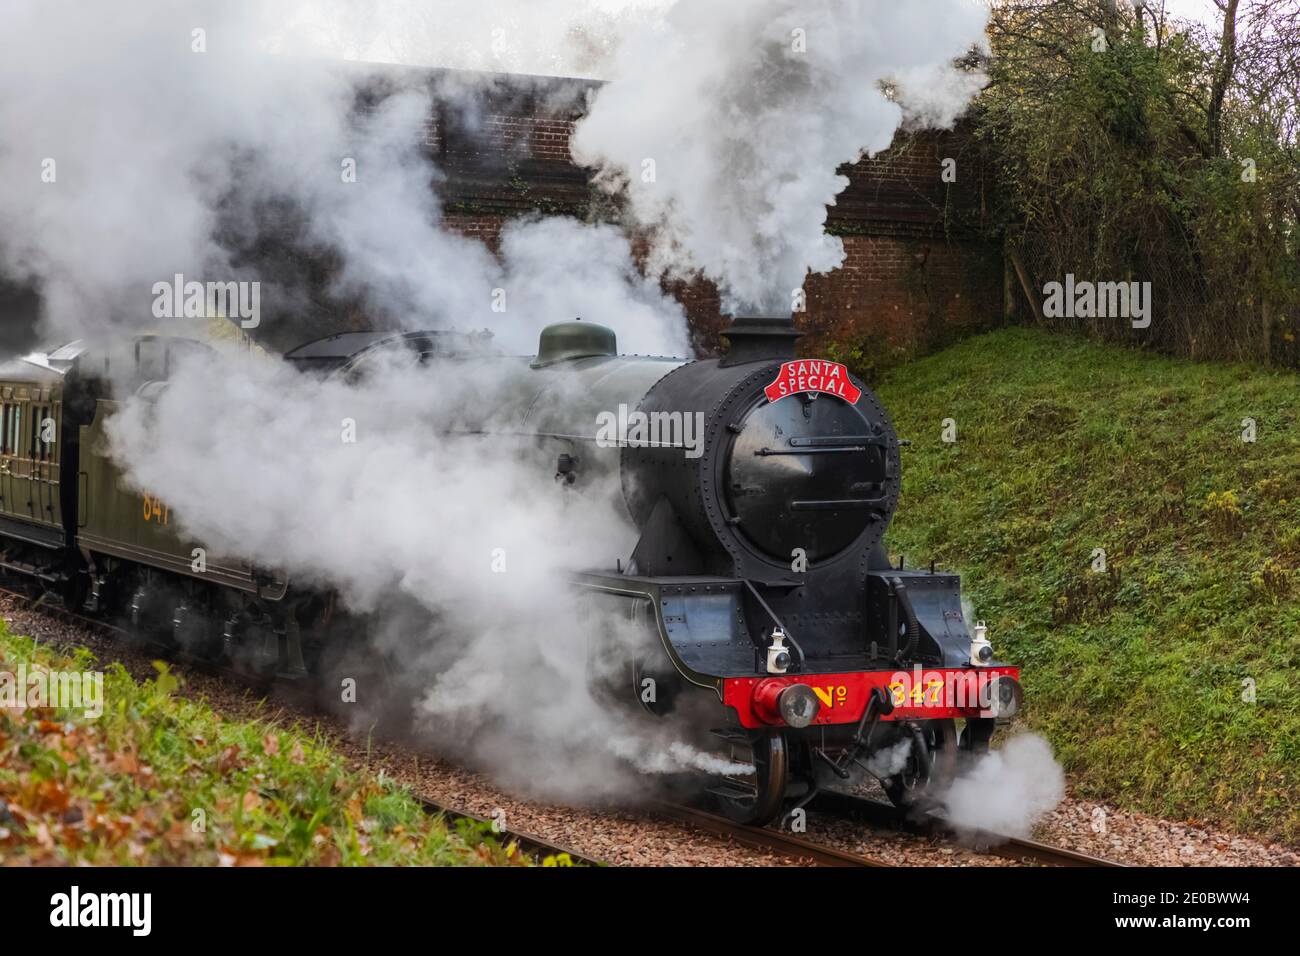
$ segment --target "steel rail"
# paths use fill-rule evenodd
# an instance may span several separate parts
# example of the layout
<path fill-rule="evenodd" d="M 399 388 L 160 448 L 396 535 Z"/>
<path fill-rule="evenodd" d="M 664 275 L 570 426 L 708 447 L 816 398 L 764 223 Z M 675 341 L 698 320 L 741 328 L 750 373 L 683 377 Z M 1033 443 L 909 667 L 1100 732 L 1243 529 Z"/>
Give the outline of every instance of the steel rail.
<path fill-rule="evenodd" d="M 674 803 L 659 803 L 654 806 L 653 813 L 677 823 L 691 826 L 755 849 L 776 852 L 808 865 L 842 867 L 887 867 L 895 865 L 880 860 L 851 853 L 776 830 L 745 825 L 697 808 Z"/>
<path fill-rule="evenodd" d="M 935 813 L 927 813 L 919 817 L 908 817 L 890 804 L 866 797 L 832 791 L 823 791 L 812 802 L 811 809 L 854 818 L 873 826 L 896 829 L 927 836 L 950 837 L 952 828 L 947 820 Z M 1031 840 L 982 830 L 967 833 L 976 850 L 1016 861 L 1031 860 L 1035 862 L 1064 867 L 1121 867 L 1125 864 L 1092 855 Z"/>

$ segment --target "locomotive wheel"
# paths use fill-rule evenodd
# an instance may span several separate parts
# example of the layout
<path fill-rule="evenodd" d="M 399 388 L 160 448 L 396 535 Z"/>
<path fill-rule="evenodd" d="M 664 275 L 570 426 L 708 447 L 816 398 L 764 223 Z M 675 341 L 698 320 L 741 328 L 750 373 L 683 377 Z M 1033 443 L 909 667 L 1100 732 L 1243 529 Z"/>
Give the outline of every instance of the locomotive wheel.
<path fill-rule="evenodd" d="M 771 732 L 751 740 L 750 745 L 754 772 L 749 775 L 723 778 L 722 785 L 711 790 L 723 815 L 736 822 L 754 826 L 763 826 L 778 816 L 783 809 L 789 772 L 789 752 L 784 736 L 778 732 Z M 743 755 L 733 755 L 732 760 L 744 762 Z"/>
<path fill-rule="evenodd" d="M 146 582 L 141 582 L 134 592 L 127 608 L 127 632 L 130 640 L 141 645 L 167 644 L 171 637 L 171 609 L 161 591 Z"/>
<path fill-rule="evenodd" d="M 955 719 L 921 721 L 915 725 L 919 731 L 919 740 L 915 741 L 904 768 L 897 774 L 884 780 L 883 784 L 886 794 L 896 807 L 903 808 L 925 803 L 928 796 L 953 778 L 956 772 L 959 743 Z M 926 747 L 925 757 L 919 759 L 916 748 L 922 744 Z"/>

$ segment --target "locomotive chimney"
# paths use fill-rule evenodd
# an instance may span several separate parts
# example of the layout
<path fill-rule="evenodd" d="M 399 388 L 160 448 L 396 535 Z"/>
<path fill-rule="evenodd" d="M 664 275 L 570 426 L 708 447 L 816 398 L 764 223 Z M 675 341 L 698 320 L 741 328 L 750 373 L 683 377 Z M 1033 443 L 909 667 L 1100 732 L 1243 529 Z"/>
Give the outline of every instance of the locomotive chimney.
<path fill-rule="evenodd" d="M 791 316 L 735 317 L 732 325 L 721 333 L 728 341 L 729 347 L 719 362 L 720 368 L 759 361 L 783 361 L 795 358 L 795 341 L 804 334 L 796 329 Z"/>

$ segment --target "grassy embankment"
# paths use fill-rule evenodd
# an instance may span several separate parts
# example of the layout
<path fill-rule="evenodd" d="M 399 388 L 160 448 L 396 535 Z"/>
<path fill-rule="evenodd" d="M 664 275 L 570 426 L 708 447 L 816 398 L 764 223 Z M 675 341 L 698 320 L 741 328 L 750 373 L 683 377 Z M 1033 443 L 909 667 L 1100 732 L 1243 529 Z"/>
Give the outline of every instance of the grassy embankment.
<path fill-rule="evenodd" d="M 933 558 L 958 572 L 1001 657 L 1023 665 L 1029 724 L 1049 737 L 1080 793 L 1165 816 L 1215 821 L 1300 844 L 1300 376 L 1250 368 L 1179 361 L 1024 329 L 987 334 L 889 372 L 879 390 L 902 436 L 915 442 L 903 451 L 904 494 L 887 543 L 917 565 Z M 944 418 L 956 422 L 957 442 L 941 441 Z M 1256 422 L 1256 442 L 1242 441 L 1245 417 Z M 1094 570 L 1094 549 L 1105 549 L 1105 571 Z"/>
<path fill-rule="evenodd" d="M 140 684 L 116 664 L 104 669 L 103 715 L 91 719 L 81 710 L 0 708 L 0 861 L 10 864 L 353 865 L 485 865 L 522 863 L 522 855 L 475 828 L 430 818 L 410 795 L 389 781 L 353 770 L 321 739 L 270 722 L 225 720 L 203 703 L 177 696 L 178 678 L 160 663 L 157 677 Z M 40 667 L 81 673 L 97 666 L 86 651 L 71 658 L 9 633 L 0 621 L 0 671 L 16 674 Z"/>

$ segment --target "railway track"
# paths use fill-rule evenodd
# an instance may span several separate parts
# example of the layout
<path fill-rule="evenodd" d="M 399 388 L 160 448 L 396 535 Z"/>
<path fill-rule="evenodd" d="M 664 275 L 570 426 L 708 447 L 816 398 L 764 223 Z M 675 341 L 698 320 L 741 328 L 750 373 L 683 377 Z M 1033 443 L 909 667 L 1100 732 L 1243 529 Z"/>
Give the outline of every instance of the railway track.
<path fill-rule="evenodd" d="M 874 799 L 833 791 L 822 791 L 812 803 L 811 809 L 859 820 L 875 827 L 896 829 L 925 836 L 949 836 L 952 828 L 943 817 L 930 813 L 918 819 L 905 817 L 893 806 Z M 978 851 L 1020 862 L 1031 862 L 1060 867 L 1122 867 L 1121 863 L 1036 841 L 983 831 L 974 831 L 966 834 Z"/>
<path fill-rule="evenodd" d="M 877 859 L 847 852 L 836 848 L 806 840 L 780 830 L 747 826 L 736 823 L 724 817 L 685 805 L 664 803 L 656 806 L 653 812 L 658 816 L 693 827 L 756 849 L 775 852 L 807 865 L 842 867 L 886 867 L 894 865 Z"/>
<path fill-rule="evenodd" d="M 586 866 L 609 866 L 607 862 L 529 833 L 509 830 L 504 830 L 495 834 L 499 841 L 506 844 L 513 842 L 539 864 L 548 857 L 567 856 L 574 864 Z M 452 821 L 462 820 L 474 825 L 492 827 L 492 821 L 459 808 L 437 802 L 420 794 L 412 794 L 428 815 L 441 816 Z"/>
<path fill-rule="evenodd" d="M 746 826 L 697 808 L 678 804 L 661 804 L 656 807 L 656 814 L 754 848 L 777 852 L 807 865 L 888 867 L 894 864 L 802 838 L 774 828 Z M 868 798 L 828 791 L 818 796 L 811 809 L 859 820 L 879 829 L 893 829 L 929 837 L 947 835 L 948 827 L 943 818 L 932 814 L 918 820 L 908 820 L 891 805 Z M 967 835 L 977 851 L 1022 863 L 1029 862 L 1056 867 L 1118 867 L 1124 864 L 1036 841 L 983 831 L 976 831 Z"/>
<path fill-rule="evenodd" d="M 674 803 L 658 803 L 653 810 L 653 814 L 751 848 L 777 853 L 803 865 L 845 867 L 887 867 L 895 864 L 821 844 L 777 829 L 746 826 L 698 808 Z M 823 791 L 809 808 L 858 820 L 875 827 L 901 830 L 925 836 L 944 835 L 946 825 L 942 818 L 931 814 L 918 820 L 904 817 L 891 805 L 867 798 L 833 791 Z M 989 833 L 971 834 L 977 850 L 1012 860 L 1055 866 L 1122 866 L 1115 862 L 1035 841 Z M 129 631 L 105 621 L 84 615 L 26 592 L 0 585 L 0 594 L 23 603 L 32 610 L 107 634 L 127 636 Z M 507 831 L 503 834 L 536 860 L 564 854 L 579 865 L 606 866 L 606 862 L 527 833 Z M 491 821 L 456 807 L 442 804 L 416 792 L 412 794 L 428 813 L 490 827 Z M 173 647 L 158 648 L 208 672 L 247 682 L 247 677 L 202 658 L 178 653 Z"/>

